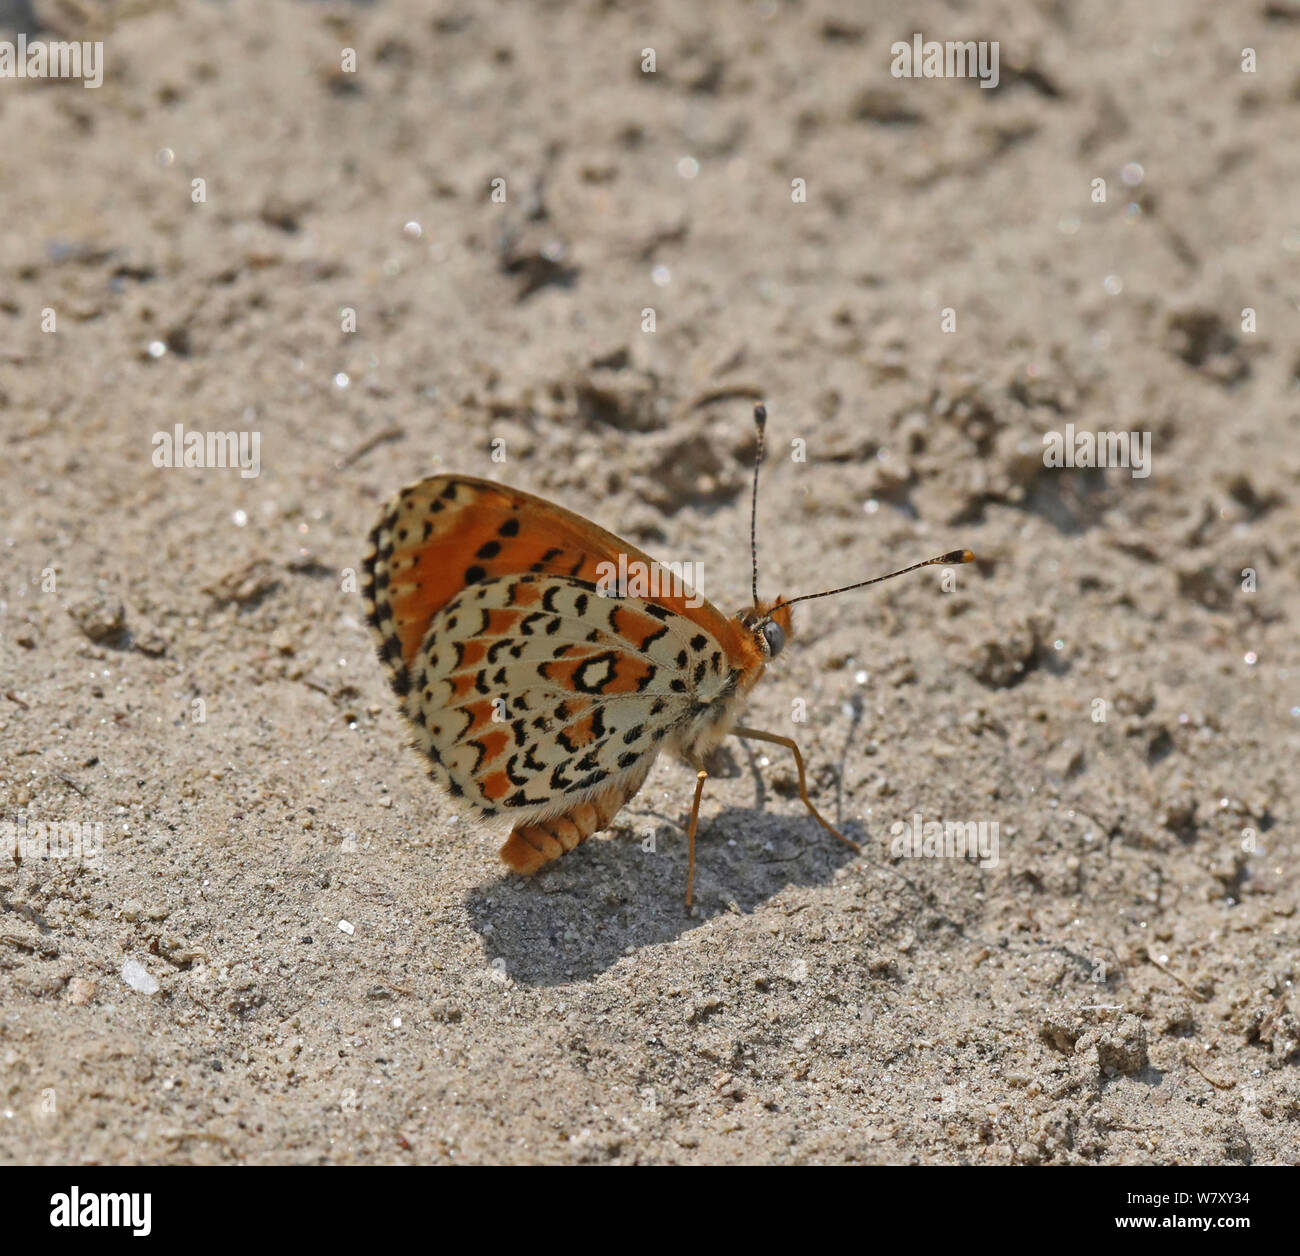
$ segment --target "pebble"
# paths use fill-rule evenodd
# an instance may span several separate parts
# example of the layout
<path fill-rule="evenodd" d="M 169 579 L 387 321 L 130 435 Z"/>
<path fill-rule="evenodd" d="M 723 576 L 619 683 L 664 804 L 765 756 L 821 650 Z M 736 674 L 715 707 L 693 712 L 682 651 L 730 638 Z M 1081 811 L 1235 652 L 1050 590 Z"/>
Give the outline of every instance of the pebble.
<path fill-rule="evenodd" d="M 76 977 L 69 982 L 67 993 L 68 1002 L 74 1006 L 85 1006 L 94 998 L 96 991 L 96 983 L 92 980 Z"/>
<path fill-rule="evenodd" d="M 159 983 L 138 960 L 129 957 L 123 964 L 121 971 L 121 977 L 126 984 L 138 992 L 147 995 L 154 995 L 160 988 Z"/>

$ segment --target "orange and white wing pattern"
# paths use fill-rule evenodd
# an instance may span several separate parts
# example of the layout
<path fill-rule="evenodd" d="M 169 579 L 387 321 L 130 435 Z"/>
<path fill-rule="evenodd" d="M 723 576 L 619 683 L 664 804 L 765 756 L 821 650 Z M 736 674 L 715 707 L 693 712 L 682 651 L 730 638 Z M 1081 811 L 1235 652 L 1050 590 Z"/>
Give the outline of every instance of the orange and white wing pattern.
<path fill-rule="evenodd" d="M 563 814 L 596 794 L 624 799 L 636 792 L 660 749 L 673 743 L 674 731 L 699 717 L 714 701 L 755 680 L 763 662 L 750 638 L 707 602 L 692 607 L 689 592 L 649 600 L 603 596 L 597 591 L 598 566 L 621 555 L 651 565 L 649 557 L 586 520 L 534 496 L 488 481 L 441 475 L 407 488 L 389 503 L 372 535 L 364 591 L 385 665 L 434 775 L 456 795 L 486 814 L 506 814 L 518 824 Z"/>
<path fill-rule="evenodd" d="M 504 811 L 518 821 L 565 813 L 600 790 L 633 793 L 673 730 L 734 683 L 721 646 L 712 636 L 673 612 L 643 600 L 600 597 L 593 584 L 569 576 L 502 576 L 467 588 L 435 616 L 422 644 L 403 705 L 420 745 L 452 792 L 488 814 Z"/>

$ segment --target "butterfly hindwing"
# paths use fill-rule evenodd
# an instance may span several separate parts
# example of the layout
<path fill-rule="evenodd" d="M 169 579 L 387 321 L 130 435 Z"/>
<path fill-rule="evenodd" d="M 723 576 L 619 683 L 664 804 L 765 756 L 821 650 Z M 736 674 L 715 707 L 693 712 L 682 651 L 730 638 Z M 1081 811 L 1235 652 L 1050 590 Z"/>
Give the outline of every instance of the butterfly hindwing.
<path fill-rule="evenodd" d="M 527 574 L 486 579 L 463 589 L 435 614 L 409 665 L 404 711 L 415 727 L 417 743 L 433 761 L 433 771 L 454 793 L 485 812 L 507 814 L 517 822 L 561 814 L 603 789 L 636 788 L 673 732 L 737 683 L 721 643 L 702 627 L 669 609 L 640 599 L 601 597 L 593 583 L 570 575 Z"/>

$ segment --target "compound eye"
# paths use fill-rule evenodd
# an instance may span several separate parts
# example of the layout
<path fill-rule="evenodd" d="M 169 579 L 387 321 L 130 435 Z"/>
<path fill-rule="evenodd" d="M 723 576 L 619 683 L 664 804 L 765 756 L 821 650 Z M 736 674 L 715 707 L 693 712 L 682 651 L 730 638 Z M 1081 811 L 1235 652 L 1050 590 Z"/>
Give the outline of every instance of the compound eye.
<path fill-rule="evenodd" d="M 775 658 L 782 650 L 785 643 L 785 636 L 783 630 L 776 622 L 769 620 L 762 626 L 762 633 L 768 646 L 770 656 Z"/>

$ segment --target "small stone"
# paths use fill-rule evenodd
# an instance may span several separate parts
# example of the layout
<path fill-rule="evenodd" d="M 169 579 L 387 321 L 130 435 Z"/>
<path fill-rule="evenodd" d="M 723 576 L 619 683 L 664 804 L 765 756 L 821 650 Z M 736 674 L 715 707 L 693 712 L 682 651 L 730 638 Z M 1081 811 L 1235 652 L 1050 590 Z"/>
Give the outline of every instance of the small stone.
<path fill-rule="evenodd" d="M 1117 1024 L 1083 1034 L 1075 1043 L 1075 1053 L 1093 1058 L 1098 1072 L 1104 1075 L 1133 1074 L 1147 1067 L 1148 1059 L 1147 1038 L 1142 1020 L 1132 1013 L 1122 1016 Z"/>
<path fill-rule="evenodd" d="M 259 602 L 270 593 L 278 588 L 280 583 L 269 563 L 264 558 L 251 560 L 226 572 L 216 581 L 204 587 L 204 591 L 222 604 L 250 605 Z"/>
<path fill-rule="evenodd" d="M 118 641 L 124 635 L 126 624 L 126 612 L 122 601 L 102 591 L 77 600 L 69 605 L 68 612 L 86 637 L 95 643 L 109 643 Z"/>
<path fill-rule="evenodd" d="M 68 982 L 67 999 L 72 1006 L 84 1006 L 91 1002 L 96 992 L 96 984 L 93 980 L 77 977 Z"/>
<path fill-rule="evenodd" d="M 131 631 L 131 644 L 139 652 L 149 657 L 162 657 L 166 655 L 168 646 L 167 639 L 154 626 L 147 624 L 141 624 Z"/>
<path fill-rule="evenodd" d="M 160 988 L 159 983 L 138 960 L 129 957 L 124 963 L 121 970 L 121 976 L 124 982 L 133 989 L 146 995 L 154 995 Z"/>

